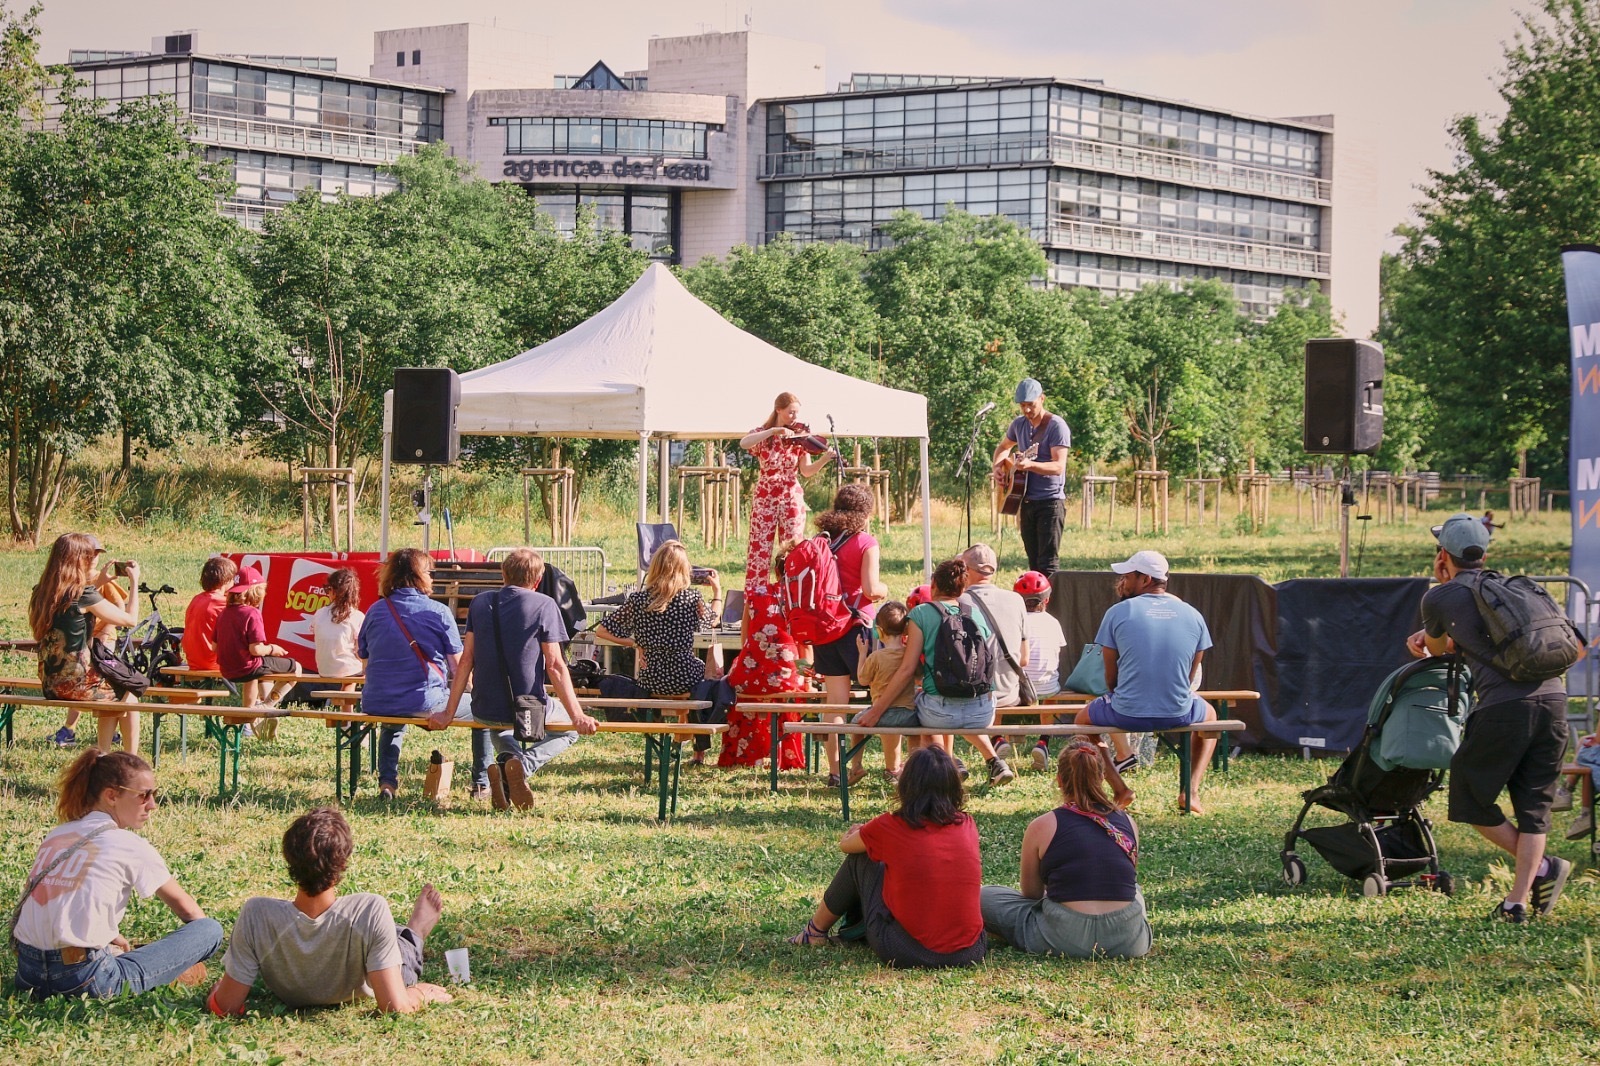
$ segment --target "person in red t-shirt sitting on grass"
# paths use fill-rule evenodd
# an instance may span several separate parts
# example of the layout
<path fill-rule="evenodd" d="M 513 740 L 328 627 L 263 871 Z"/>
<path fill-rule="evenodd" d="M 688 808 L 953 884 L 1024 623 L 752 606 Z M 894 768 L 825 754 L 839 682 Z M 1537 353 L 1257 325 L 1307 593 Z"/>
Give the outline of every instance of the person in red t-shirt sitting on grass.
<path fill-rule="evenodd" d="M 806 946 L 837 942 L 828 932 L 841 917 L 847 919 L 839 939 L 864 940 L 886 964 L 899 967 L 945 967 L 976 964 L 988 950 L 979 902 L 981 863 L 975 820 L 962 810 L 965 796 L 954 761 L 942 748 L 933 745 L 913 752 L 903 766 L 898 783 L 899 808 L 848 831 L 838 844 L 846 857 L 805 929 L 789 942 Z"/>

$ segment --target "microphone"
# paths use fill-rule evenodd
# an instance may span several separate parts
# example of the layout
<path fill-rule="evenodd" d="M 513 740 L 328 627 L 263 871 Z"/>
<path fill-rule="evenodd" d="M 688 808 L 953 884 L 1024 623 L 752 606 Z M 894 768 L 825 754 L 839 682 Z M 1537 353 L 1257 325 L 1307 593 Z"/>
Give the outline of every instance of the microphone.
<path fill-rule="evenodd" d="M 997 404 L 992 401 L 980 408 L 977 413 L 976 417 L 981 419 L 996 408 Z"/>

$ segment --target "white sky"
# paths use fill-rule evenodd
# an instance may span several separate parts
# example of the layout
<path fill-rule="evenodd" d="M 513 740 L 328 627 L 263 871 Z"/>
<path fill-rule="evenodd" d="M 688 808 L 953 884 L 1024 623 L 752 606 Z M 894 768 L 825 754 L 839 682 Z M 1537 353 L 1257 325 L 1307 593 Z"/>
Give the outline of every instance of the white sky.
<path fill-rule="evenodd" d="M 1428 168 L 1451 165 L 1446 126 L 1456 114 L 1496 112 L 1499 102 L 1493 86 L 1505 43 L 1517 30 L 1519 5 L 1509 0 L 1007 0 L 590 0 L 583 2 L 484 0 L 282 0 L 252 4 L 214 0 L 45 0 L 42 59 L 63 62 L 69 48 L 148 48 L 151 36 L 179 29 L 202 30 L 204 51 L 336 55 L 344 72 L 365 74 L 371 61 L 373 30 L 466 21 L 493 23 L 544 37 L 557 72 L 581 73 L 598 58 L 619 71 L 644 68 L 647 38 L 746 28 L 819 43 L 827 49 L 829 87 L 856 71 L 1102 78 L 1108 86 L 1268 116 L 1335 114 L 1337 144 L 1358 148 L 1375 163 L 1374 200 L 1356 219 L 1363 233 L 1351 244 L 1374 250 L 1395 225 L 1406 220 Z"/>

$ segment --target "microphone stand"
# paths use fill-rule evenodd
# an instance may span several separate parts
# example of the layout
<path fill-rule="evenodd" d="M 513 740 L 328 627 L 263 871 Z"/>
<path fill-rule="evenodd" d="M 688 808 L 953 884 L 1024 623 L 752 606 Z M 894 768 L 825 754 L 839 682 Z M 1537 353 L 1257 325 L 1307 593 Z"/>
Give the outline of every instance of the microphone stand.
<path fill-rule="evenodd" d="M 956 472 L 957 477 L 965 476 L 965 510 L 967 547 L 973 543 L 971 536 L 972 522 L 972 498 L 973 494 L 972 475 L 972 462 L 982 428 L 989 412 L 985 410 L 979 413 L 974 421 L 971 436 L 962 456 Z"/>

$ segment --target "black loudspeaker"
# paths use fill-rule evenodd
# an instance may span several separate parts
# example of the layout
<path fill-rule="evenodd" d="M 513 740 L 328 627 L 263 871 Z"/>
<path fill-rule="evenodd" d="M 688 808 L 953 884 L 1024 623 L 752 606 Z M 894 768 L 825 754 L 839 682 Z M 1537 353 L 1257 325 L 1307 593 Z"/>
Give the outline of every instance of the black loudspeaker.
<path fill-rule="evenodd" d="M 452 465 L 458 461 L 459 445 L 456 417 L 460 396 L 459 376 L 450 368 L 396 368 L 393 381 L 393 414 L 390 458 L 395 464 Z"/>
<path fill-rule="evenodd" d="M 1383 436 L 1383 402 L 1384 356 L 1382 346 L 1369 340 L 1347 339 L 1319 339 L 1306 342 L 1303 447 L 1307 453 L 1336 454 L 1372 454 L 1378 450 Z"/>

